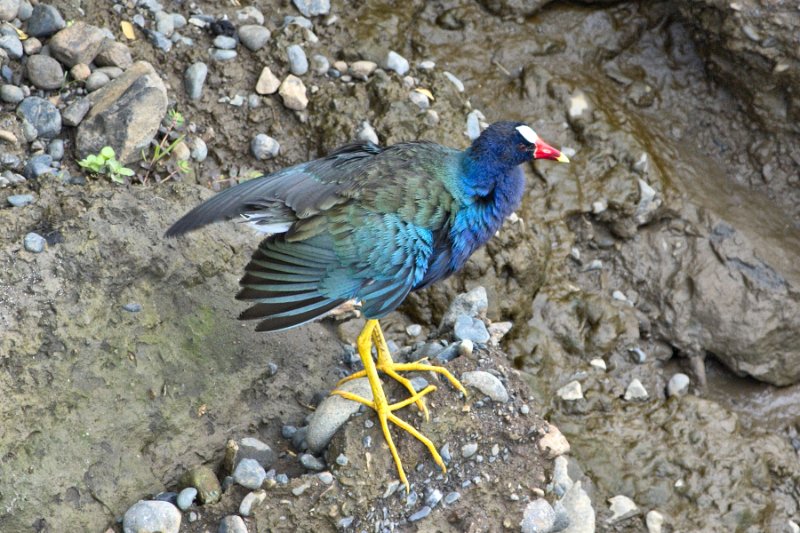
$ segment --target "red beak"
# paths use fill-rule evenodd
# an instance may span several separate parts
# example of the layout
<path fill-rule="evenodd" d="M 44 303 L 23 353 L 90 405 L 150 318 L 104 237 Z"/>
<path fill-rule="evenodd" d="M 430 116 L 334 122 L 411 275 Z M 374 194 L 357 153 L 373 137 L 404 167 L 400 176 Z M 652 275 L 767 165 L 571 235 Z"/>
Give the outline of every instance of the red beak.
<path fill-rule="evenodd" d="M 536 143 L 536 147 L 534 153 L 534 159 L 548 159 L 558 161 L 558 162 L 569 163 L 568 157 L 546 143 L 540 139 Z"/>

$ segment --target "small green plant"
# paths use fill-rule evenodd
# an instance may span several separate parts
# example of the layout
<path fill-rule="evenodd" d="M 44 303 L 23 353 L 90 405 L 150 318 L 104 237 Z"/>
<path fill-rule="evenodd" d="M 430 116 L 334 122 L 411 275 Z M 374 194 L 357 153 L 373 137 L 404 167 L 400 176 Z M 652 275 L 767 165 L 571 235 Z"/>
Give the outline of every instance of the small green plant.
<path fill-rule="evenodd" d="M 152 157 L 148 158 L 147 154 L 143 148 L 142 153 L 143 165 L 147 170 L 142 180 L 145 184 L 160 162 L 169 157 L 176 146 L 185 139 L 185 135 L 181 134 L 170 143 L 169 140 L 171 133 L 175 130 L 179 130 L 185 125 L 185 120 L 182 114 L 174 109 L 169 109 L 168 114 L 169 122 L 160 141 L 155 146 L 153 152 Z M 161 182 L 166 181 L 179 172 L 184 173 L 189 172 L 189 165 L 188 161 L 178 161 L 175 165 L 175 170 L 169 173 Z"/>
<path fill-rule="evenodd" d="M 115 151 L 109 146 L 104 146 L 97 155 L 91 154 L 77 163 L 82 167 L 85 168 L 92 174 L 107 174 L 111 180 L 118 183 L 125 184 L 125 177 L 129 177 L 135 174 L 133 170 L 122 165 L 116 158 Z"/>

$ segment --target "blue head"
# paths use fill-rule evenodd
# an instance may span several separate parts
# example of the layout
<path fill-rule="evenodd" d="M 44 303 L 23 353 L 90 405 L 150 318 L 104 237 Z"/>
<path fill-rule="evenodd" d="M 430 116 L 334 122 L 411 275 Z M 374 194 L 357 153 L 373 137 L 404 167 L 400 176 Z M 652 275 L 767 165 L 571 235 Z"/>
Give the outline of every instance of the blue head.
<path fill-rule="evenodd" d="M 506 171 L 519 165 L 534 159 L 549 159 L 561 162 L 569 162 L 568 158 L 540 139 L 533 129 L 521 122 L 503 121 L 491 124 L 472 144 L 469 150 L 471 158 L 477 162 L 493 165 Z"/>

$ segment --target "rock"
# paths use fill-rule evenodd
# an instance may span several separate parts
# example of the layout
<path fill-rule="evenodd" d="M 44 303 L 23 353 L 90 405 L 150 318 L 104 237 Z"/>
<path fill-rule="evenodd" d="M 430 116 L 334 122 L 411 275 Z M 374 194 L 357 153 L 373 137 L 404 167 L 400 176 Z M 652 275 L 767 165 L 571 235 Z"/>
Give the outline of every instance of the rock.
<path fill-rule="evenodd" d="M 64 141 L 61 139 L 53 139 L 48 145 L 47 150 L 47 154 L 51 156 L 54 161 L 59 161 L 63 158 L 64 154 Z"/>
<path fill-rule="evenodd" d="M 23 100 L 25 96 L 23 90 L 17 86 L 8 84 L 3 84 L 5 85 L 0 86 L 0 100 L 6 103 L 13 104 L 17 104 Z"/>
<path fill-rule="evenodd" d="M 318 458 L 310 454 L 307 453 L 299 455 L 299 459 L 300 463 L 307 469 L 314 471 L 321 471 L 325 469 L 325 463 Z"/>
<path fill-rule="evenodd" d="M 656 510 L 652 510 L 647 513 L 645 522 L 647 527 L 648 533 L 662 533 L 662 529 L 664 521 L 664 516 Z"/>
<path fill-rule="evenodd" d="M 305 17 L 309 17 L 323 15 L 327 15 L 330 10 L 330 0 L 292 0 L 295 6 Z"/>
<path fill-rule="evenodd" d="M 152 500 L 148 501 L 140 500 L 126 511 L 123 518 L 123 533 L 178 533 L 181 523 L 181 513 L 175 506 L 168 502 Z"/>
<path fill-rule="evenodd" d="M 408 93 L 409 99 L 422 111 L 427 110 L 430 105 L 430 101 L 427 95 L 417 90 L 413 90 Z"/>
<path fill-rule="evenodd" d="M 646 390 L 642 384 L 638 379 L 633 379 L 628 386 L 626 390 L 624 395 L 624 399 L 628 401 L 635 400 L 644 400 L 648 398 L 648 394 Z"/>
<path fill-rule="evenodd" d="M 622 495 L 618 495 L 608 499 L 612 515 L 609 519 L 609 523 L 613 524 L 639 514 L 638 508 L 634 502 L 626 496 Z"/>
<path fill-rule="evenodd" d="M 250 516 L 254 508 L 264 502 L 266 498 L 266 492 L 263 490 L 258 490 L 249 493 L 244 497 L 239 507 L 239 514 L 245 517 Z"/>
<path fill-rule="evenodd" d="M 217 35 L 213 41 L 213 45 L 217 48 L 223 50 L 234 50 L 237 45 L 237 41 L 235 38 L 224 35 Z"/>
<path fill-rule="evenodd" d="M 474 442 L 463 445 L 461 451 L 462 457 L 466 459 L 471 457 L 477 452 L 478 448 L 478 444 Z"/>
<path fill-rule="evenodd" d="M 595 533 L 595 512 L 592 506 L 591 499 L 583 488 L 581 482 L 577 480 L 560 501 L 566 511 L 569 518 L 569 526 L 560 533 Z"/>
<path fill-rule="evenodd" d="M 306 442 L 310 453 L 319 453 L 326 447 L 337 430 L 347 421 L 350 416 L 359 410 L 360 405 L 337 395 L 330 395 L 322 401 L 310 419 L 306 435 Z M 364 397 L 368 400 L 372 400 L 372 391 L 366 378 L 360 378 L 342 384 L 339 389 Z"/>
<path fill-rule="evenodd" d="M 484 316 L 488 307 L 488 298 L 484 287 L 479 286 L 466 293 L 460 294 L 451 302 L 447 311 L 443 317 L 439 329 L 443 331 L 452 328 L 459 316 L 464 315 L 474 318 Z"/>
<path fill-rule="evenodd" d="M 690 384 L 690 378 L 686 374 L 680 373 L 675 373 L 670 379 L 667 386 L 667 392 L 668 396 L 683 396 L 688 393 Z"/>
<path fill-rule="evenodd" d="M 306 74 L 309 66 L 307 58 L 303 48 L 299 45 L 294 44 L 287 47 L 286 51 L 290 70 L 294 75 L 298 76 Z"/>
<path fill-rule="evenodd" d="M 432 510 L 430 506 L 424 505 L 420 510 L 413 514 L 408 517 L 408 522 L 415 522 L 421 520 L 425 518 L 430 514 Z"/>
<path fill-rule="evenodd" d="M 71 67 L 79 63 L 90 64 L 94 60 L 106 38 L 105 33 L 100 29 L 78 20 L 72 25 L 61 30 L 52 37 L 48 43 L 53 56 L 66 66 Z"/>
<path fill-rule="evenodd" d="M 548 424 L 547 427 L 548 432 L 539 440 L 538 445 L 541 450 L 546 453 L 549 458 L 554 458 L 567 453 L 570 451 L 570 445 L 566 438 L 555 425 Z"/>
<path fill-rule="evenodd" d="M 208 154 L 208 150 L 207 146 L 205 142 L 202 138 L 198 137 L 194 137 L 189 141 L 190 151 L 190 157 L 196 161 L 201 162 L 206 159 Z"/>
<path fill-rule="evenodd" d="M 157 11 L 155 14 L 155 29 L 157 33 L 159 33 L 168 38 L 172 36 L 175 30 L 175 20 L 172 15 L 164 11 Z"/>
<path fill-rule="evenodd" d="M 280 148 L 278 141 L 271 137 L 265 134 L 258 134 L 253 139 L 250 146 L 252 155 L 260 160 L 264 160 L 273 158 L 278 155 Z"/>
<path fill-rule="evenodd" d="M 389 70 L 393 70 L 401 76 L 403 76 L 408 72 L 410 68 L 408 60 L 394 51 L 389 51 L 385 63 L 385 67 Z"/>
<path fill-rule="evenodd" d="M 209 504 L 216 503 L 221 498 L 222 490 L 219 481 L 215 473 L 208 467 L 201 465 L 192 468 L 183 474 L 180 479 L 179 484 L 180 488 L 193 487 L 198 490 L 198 501 L 202 504 Z"/>
<path fill-rule="evenodd" d="M 523 513 L 523 519 L 520 524 L 522 533 L 549 533 L 552 529 L 555 522 L 556 513 L 551 505 L 544 498 L 538 498 L 527 505 Z"/>
<path fill-rule="evenodd" d="M 374 129 L 368 121 L 362 121 L 357 132 L 357 137 L 358 139 L 366 142 L 370 142 L 374 144 L 379 144 L 379 140 L 377 134 Z"/>
<path fill-rule="evenodd" d="M 247 458 L 255 460 L 266 469 L 270 467 L 274 462 L 276 458 L 276 453 L 272 450 L 270 446 L 256 438 L 247 437 L 240 440 L 236 457 L 237 461 Z"/>
<path fill-rule="evenodd" d="M 327 472 L 322 472 L 317 476 L 323 484 L 327 485 L 331 485 L 333 483 L 334 479 L 333 475 L 329 472 L 325 471 Z"/>
<path fill-rule="evenodd" d="M 233 473 L 233 478 L 236 483 L 250 489 L 260 489 L 266 478 L 266 470 L 254 459 L 245 458 L 238 463 Z"/>
<path fill-rule="evenodd" d="M 109 83 L 110 79 L 108 75 L 102 72 L 96 71 L 91 74 L 86 80 L 85 85 L 87 92 L 93 92 L 103 87 Z"/>
<path fill-rule="evenodd" d="M 270 31 L 266 28 L 260 25 L 254 24 L 248 24 L 240 27 L 238 30 L 239 39 L 245 47 L 254 52 L 259 50 L 264 47 L 271 37 Z"/>
<path fill-rule="evenodd" d="M 113 40 L 109 38 L 105 38 L 102 43 L 100 48 L 94 60 L 95 64 L 99 66 L 113 66 L 125 69 L 131 66 L 133 62 L 130 50 L 127 45 Z"/>
<path fill-rule="evenodd" d="M 11 59 L 20 59 L 23 55 L 24 50 L 23 49 L 22 43 L 16 35 L 0 35 L 0 50 L 4 50 Z"/>
<path fill-rule="evenodd" d="M 186 69 L 184 76 L 184 86 L 188 97 L 192 100 L 197 100 L 201 97 L 204 83 L 208 72 L 208 68 L 206 64 L 202 62 L 196 62 Z"/>
<path fill-rule="evenodd" d="M 194 503 L 194 501 L 198 494 L 198 490 L 194 487 L 186 487 L 178 494 L 177 499 L 177 505 L 180 510 L 185 511 Z"/>
<path fill-rule="evenodd" d="M 216 48 L 211 50 L 211 56 L 213 60 L 220 62 L 229 61 L 235 59 L 238 55 L 235 50 L 225 50 Z"/>
<path fill-rule="evenodd" d="M 490 337 L 491 342 L 495 345 L 498 345 L 500 341 L 513 327 L 513 323 L 509 321 L 505 321 L 501 322 L 494 322 L 488 326 L 488 330 Z"/>
<path fill-rule="evenodd" d="M 23 47 L 23 51 L 26 56 L 32 56 L 41 52 L 42 48 L 42 44 L 40 40 L 34 37 L 30 37 L 22 42 Z"/>
<path fill-rule="evenodd" d="M 453 492 L 449 492 L 444 498 L 444 501 L 445 505 L 451 505 L 460 499 L 461 496 L 459 492 L 455 491 L 451 491 Z"/>
<path fill-rule="evenodd" d="M 349 66 L 348 73 L 354 78 L 366 81 L 369 77 L 377 68 L 377 64 L 370 61 L 361 60 L 353 62 Z"/>
<path fill-rule="evenodd" d="M 563 497 L 567 492 L 573 486 L 573 482 L 568 473 L 568 459 L 563 455 L 557 455 L 554 460 L 553 479 L 552 483 L 554 493 L 559 497 Z"/>
<path fill-rule="evenodd" d="M 454 335 L 457 340 L 469 340 L 477 344 L 484 344 L 489 341 L 490 335 L 484 323 L 480 319 L 471 317 L 464 315 L 460 315 L 456 320 L 454 327 Z"/>
<path fill-rule="evenodd" d="M 13 207 L 22 207 L 31 204 L 34 200 L 34 196 L 31 194 L 20 194 L 16 195 L 12 195 L 7 198 L 7 203 Z"/>
<path fill-rule="evenodd" d="M 607 366 L 605 362 L 602 358 L 595 358 L 591 360 L 590 361 L 590 366 L 591 366 L 600 370 L 605 371 L 607 370 Z"/>
<path fill-rule="evenodd" d="M 244 521 L 240 516 L 234 515 L 230 515 L 223 518 L 218 529 L 218 533 L 248 533 L 247 527 Z"/>
<path fill-rule="evenodd" d="M 39 137 L 48 139 L 57 136 L 61 131 L 61 116 L 57 108 L 47 100 L 35 96 L 31 96 L 24 99 L 18 106 L 16 111 L 17 115 L 25 120 L 32 125 Z"/>
<path fill-rule="evenodd" d="M 330 62 L 324 55 L 316 54 L 311 57 L 311 68 L 314 73 L 321 76 L 326 74 L 330 68 Z"/>
<path fill-rule="evenodd" d="M 37 233 L 31 232 L 25 236 L 23 243 L 25 245 L 25 249 L 32 253 L 37 254 L 42 252 L 47 242 L 42 236 Z"/>
<path fill-rule="evenodd" d="M 442 72 L 446 78 L 456 87 L 457 91 L 463 93 L 465 90 L 465 88 L 462 81 L 454 75 L 447 71 Z"/>
<path fill-rule="evenodd" d="M 250 5 L 236 11 L 236 19 L 241 23 L 254 25 L 263 25 L 265 20 L 264 14 L 259 9 L 254 6 Z"/>
<path fill-rule="evenodd" d="M 16 18 L 20 5 L 20 0 L 0 0 L 0 21 L 10 21 Z"/>
<path fill-rule="evenodd" d="M 33 11 L 33 7 L 29 1 L 30 0 L 21 0 L 19 4 L 19 9 L 16 17 L 21 21 L 25 21 L 29 20 L 31 16 Z"/>
<path fill-rule="evenodd" d="M 87 98 L 80 98 L 76 100 L 65 109 L 62 115 L 64 124 L 68 126 L 77 126 L 83 119 L 90 110 L 92 105 L 90 100 Z"/>
<path fill-rule="evenodd" d="M 77 81 L 84 81 L 91 75 L 91 71 L 89 66 L 83 63 L 78 63 L 72 67 L 69 71 L 72 78 Z"/>
<path fill-rule="evenodd" d="M 133 313 L 137 313 L 142 311 L 142 305 L 136 302 L 130 302 L 122 306 L 123 310 L 127 312 Z M 195 489 L 195 496 L 197 492 Z"/>
<path fill-rule="evenodd" d="M 56 7 L 46 4 L 37 4 L 33 9 L 30 17 L 27 21 L 26 29 L 26 33 L 34 37 L 47 37 L 64 28 L 66 24 L 64 20 Z"/>
<path fill-rule="evenodd" d="M 484 371 L 471 371 L 462 374 L 462 384 L 468 387 L 473 387 L 496 402 L 506 403 L 509 399 L 508 393 L 505 387 L 500 380 L 494 375 Z"/>
<path fill-rule="evenodd" d="M 279 89 L 279 93 L 282 98 L 284 104 L 288 109 L 300 111 L 305 110 L 308 104 L 308 99 L 306 95 L 306 89 L 302 81 L 295 76 L 290 74 L 286 78 L 281 84 Z"/>
<path fill-rule="evenodd" d="M 466 129 L 465 133 L 470 140 L 475 140 L 479 135 L 480 137 L 481 129 L 479 115 L 480 111 L 474 110 L 468 114 L 466 125 Z"/>
<path fill-rule="evenodd" d="M 264 95 L 273 94 L 279 89 L 281 84 L 279 79 L 274 75 L 269 67 L 264 67 L 260 75 L 255 88 L 256 93 Z"/>
<path fill-rule="evenodd" d="M 144 30 L 146 36 L 151 43 L 157 48 L 165 52 L 170 52 L 173 45 L 172 41 L 162 33 L 158 31 Z M 235 54 L 232 55 L 235 57 Z"/>
<path fill-rule="evenodd" d="M 141 150 L 147 148 L 158 129 L 167 107 L 167 96 L 164 84 L 151 65 L 145 62 L 137 62 L 121 76 L 88 97 L 93 105 L 85 119 L 81 123 L 76 134 L 76 148 L 80 157 L 98 153 L 105 146 L 112 146 L 120 163 L 127 164 L 139 159 Z"/>
<path fill-rule="evenodd" d="M 555 393 L 562 399 L 567 401 L 571 401 L 582 400 L 584 397 L 582 392 L 582 388 L 580 382 L 574 380 L 559 388 Z"/>

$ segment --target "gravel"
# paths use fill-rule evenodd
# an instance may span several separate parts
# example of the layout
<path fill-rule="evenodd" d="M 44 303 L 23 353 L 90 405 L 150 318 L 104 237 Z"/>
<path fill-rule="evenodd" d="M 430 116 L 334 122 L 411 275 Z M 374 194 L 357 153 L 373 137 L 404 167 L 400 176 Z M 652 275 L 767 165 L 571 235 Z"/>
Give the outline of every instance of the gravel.
<path fill-rule="evenodd" d="M 258 94 L 265 95 L 273 94 L 278 91 L 281 84 L 280 80 L 274 75 L 269 67 L 264 67 L 257 81 L 255 90 Z"/>
<path fill-rule="evenodd" d="M 426 505 L 421 508 L 420 510 L 413 514 L 408 517 L 409 522 L 415 522 L 425 518 L 431 514 L 432 508 Z"/>
<path fill-rule="evenodd" d="M 124 533 L 149 533 L 157 531 L 163 533 L 178 533 L 181 522 L 181 513 L 175 506 L 168 502 L 151 500 L 143 501 L 143 500 L 136 503 L 125 512 L 123 519 L 123 529 Z"/>
<path fill-rule="evenodd" d="M 234 50 L 219 49 L 213 48 L 210 54 L 212 59 L 219 62 L 229 61 L 235 59 L 237 56 L 237 52 Z"/>
<path fill-rule="evenodd" d="M 217 48 L 223 50 L 234 50 L 237 45 L 237 41 L 235 38 L 224 35 L 217 35 L 213 41 L 213 45 Z"/>
<path fill-rule="evenodd" d="M 468 443 L 462 446 L 461 451 L 462 457 L 466 459 L 471 457 L 477 452 L 478 448 L 478 444 L 474 442 Z"/>
<path fill-rule="evenodd" d="M 444 502 L 446 505 L 450 505 L 454 503 L 459 500 L 461 496 L 459 492 L 455 491 L 453 491 L 449 493 L 444 497 Z"/>
<path fill-rule="evenodd" d="M 266 469 L 270 467 L 275 462 L 276 454 L 269 445 L 256 438 L 251 437 L 247 437 L 240 440 L 238 451 L 236 455 L 237 461 L 244 459 L 252 459 L 256 461 Z"/>
<path fill-rule="evenodd" d="M 308 100 L 305 86 L 301 80 L 295 76 L 290 74 L 284 80 L 281 84 L 279 89 L 279 93 L 282 98 L 284 104 L 288 109 L 300 111 L 305 110 L 308 104 Z"/>
<path fill-rule="evenodd" d="M 142 305 L 138 303 L 134 302 L 129 302 L 131 303 L 127 303 L 122 306 L 123 310 L 124 310 L 130 313 L 137 313 L 142 311 Z"/>
<path fill-rule="evenodd" d="M 280 145 L 277 140 L 265 134 L 257 134 L 251 142 L 251 152 L 257 159 L 262 160 L 271 159 L 278 155 L 280 149 Z"/>
<path fill-rule="evenodd" d="M 440 324 L 440 329 L 445 330 L 453 327 L 458 317 L 464 315 L 475 318 L 480 316 L 485 313 L 488 308 L 488 298 L 484 287 L 479 286 L 466 293 L 459 294 L 451 303 Z"/>
<path fill-rule="evenodd" d="M 255 52 L 264 47 L 271 37 L 271 32 L 266 28 L 260 25 L 254 24 L 248 24 L 240 27 L 238 31 L 239 38 L 242 44 L 251 51 Z"/>
<path fill-rule="evenodd" d="M 296 44 L 288 46 L 286 50 L 290 70 L 294 75 L 299 76 L 306 74 L 308 71 L 309 66 L 306 54 L 301 46 Z"/>
<path fill-rule="evenodd" d="M 580 400 L 584 398 L 580 382 L 574 380 L 559 388 L 555 393 L 562 399 L 568 401 L 573 401 Z"/>
<path fill-rule="evenodd" d="M 321 471 L 325 469 L 325 463 L 320 459 L 310 454 L 306 453 L 307 454 L 301 454 L 299 458 L 300 463 L 308 470 L 317 471 Z"/>
<path fill-rule="evenodd" d="M 425 504 L 431 508 L 435 508 L 442 499 L 443 495 L 441 491 L 437 489 L 432 489 L 427 495 L 425 499 Z"/>

